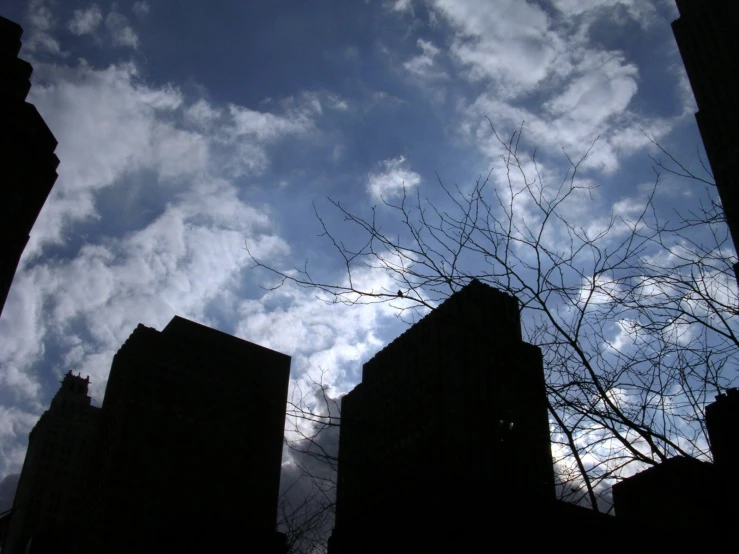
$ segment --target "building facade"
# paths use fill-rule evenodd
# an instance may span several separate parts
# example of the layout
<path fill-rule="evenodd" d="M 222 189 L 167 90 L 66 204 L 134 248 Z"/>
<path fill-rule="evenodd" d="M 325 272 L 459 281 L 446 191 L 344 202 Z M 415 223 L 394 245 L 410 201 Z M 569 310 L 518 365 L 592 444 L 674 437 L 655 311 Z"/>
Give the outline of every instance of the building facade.
<path fill-rule="evenodd" d="M 736 100 L 736 84 L 739 80 L 739 66 L 736 62 L 739 56 L 739 36 L 736 31 L 739 26 L 739 4 L 734 0 L 676 0 L 680 17 L 672 23 L 673 32 L 698 106 L 696 118 L 734 244 L 739 244 L 739 106 Z"/>
<path fill-rule="evenodd" d="M 92 405 L 88 391 L 89 379 L 70 373 L 64 376 L 59 390 L 54 397 L 49 408 L 41 417 L 30 434 L 28 448 L 17 490 L 3 550 L 6 554 L 41 553 L 78 552 L 75 546 L 87 532 L 84 510 L 90 483 L 90 461 L 100 409 Z"/>
<path fill-rule="evenodd" d="M 21 46 L 22 27 L 0 16 L 0 316 L 23 251 L 28 241 L 31 230 L 57 178 L 56 171 L 59 161 L 54 152 L 58 143 L 34 106 L 25 100 L 30 88 L 31 65 L 17 57 Z"/>
<path fill-rule="evenodd" d="M 648 549 L 667 548 L 676 551 L 690 550 L 699 551 L 732 551 L 736 549 L 734 528 L 739 511 L 736 506 L 736 498 L 739 493 L 736 477 L 739 460 L 737 456 L 739 440 L 739 389 L 732 388 L 717 396 L 715 401 L 705 407 L 705 421 L 714 463 L 678 456 L 660 463 L 614 485 L 613 496 L 617 520 L 634 530 L 635 538 Z"/>
<path fill-rule="evenodd" d="M 728 476 L 734 474 L 739 468 L 739 389 L 731 388 L 724 393 L 717 395 L 715 401 L 706 407 L 705 420 L 711 449 L 716 467 Z"/>
<path fill-rule="evenodd" d="M 287 538 L 276 530 L 290 357 L 176 316 L 161 332 L 140 324 L 114 356 L 102 408 L 92 407 L 88 393 L 89 380 L 68 373 L 47 410 L 32 431 L 2 553 L 19 554 L 115 554 L 177 552 L 238 552 L 246 554 L 285 554 Z"/>
<path fill-rule="evenodd" d="M 363 369 L 362 382 L 342 399 L 336 519 L 330 545 L 330 554 L 409 551 L 459 551 L 479 547 L 482 531 L 513 521 L 540 521 L 556 504 L 543 364 L 540 349 L 522 341 L 517 299 L 477 281 L 472 281 L 367 362 Z"/>
<path fill-rule="evenodd" d="M 262 553 L 280 552 L 285 538 L 276 532 L 276 523 L 290 357 L 176 316 L 161 332 L 139 325 L 115 356 L 105 394 L 94 463 L 96 488 L 90 497 L 91 552 L 205 552 L 232 551 Z"/>

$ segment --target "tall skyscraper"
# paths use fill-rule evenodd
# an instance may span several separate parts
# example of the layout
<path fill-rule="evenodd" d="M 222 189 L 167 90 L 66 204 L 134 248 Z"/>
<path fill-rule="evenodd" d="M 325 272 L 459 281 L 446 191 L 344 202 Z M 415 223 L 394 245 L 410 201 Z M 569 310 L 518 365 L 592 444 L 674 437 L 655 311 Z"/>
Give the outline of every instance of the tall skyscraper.
<path fill-rule="evenodd" d="M 735 247 L 739 244 L 739 104 L 736 98 L 736 84 L 739 80 L 739 33 L 739 3 L 735 0 L 676 0 L 680 17 L 671 24 L 699 110 L 695 115 Z"/>
<path fill-rule="evenodd" d="M 543 521 L 547 514 L 553 516 L 555 493 L 544 376 L 540 349 L 522 341 L 517 299 L 478 281 L 472 281 L 367 362 L 363 369 L 362 382 L 342 399 L 336 522 L 330 545 L 331 553 L 443 551 L 458 552 L 477 547 L 491 526 L 501 531 L 509 522 Z"/>
<path fill-rule="evenodd" d="M 290 357 L 176 316 L 161 332 L 140 324 L 114 357 L 103 403 L 93 475 L 95 487 L 90 496 L 91 552 L 119 553 L 142 552 L 279 552 L 281 536 L 276 531 L 276 523 Z"/>
<path fill-rule="evenodd" d="M 0 16 L 0 310 L 1 314 L 22 253 L 28 241 L 30 232 L 57 178 L 56 168 L 60 162 L 54 153 L 57 141 L 33 105 L 25 101 L 30 88 L 31 64 L 17 58 L 21 45 L 22 27 Z"/>
<path fill-rule="evenodd" d="M 70 372 L 64 376 L 59 390 L 54 397 L 49 408 L 41 417 L 30 434 L 28 448 L 12 509 L 12 515 L 2 553 L 24 554 L 31 541 L 32 553 L 49 553 L 78 552 L 74 546 L 87 532 L 87 525 L 84 519 L 84 507 L 90 481 L 90 457 L 100 409 L 92 405 L 88 390 L 89 379 L 74 375 Z"/>
<path fill-rule="evenodd" d="M 249 554 L 285 554 L 285 538 L 276 528 L 290 357 L 179 317 L 175 317 L 161 332 L 139 325 L 114 357 L 102 408 L 91 406 L 87 380 L 68 372 L 51 404 L 31 433 L 29 446 L 14 503 L 3 553 L 18 554 L 115 554 L 177 552 L 241 552 Z"/>

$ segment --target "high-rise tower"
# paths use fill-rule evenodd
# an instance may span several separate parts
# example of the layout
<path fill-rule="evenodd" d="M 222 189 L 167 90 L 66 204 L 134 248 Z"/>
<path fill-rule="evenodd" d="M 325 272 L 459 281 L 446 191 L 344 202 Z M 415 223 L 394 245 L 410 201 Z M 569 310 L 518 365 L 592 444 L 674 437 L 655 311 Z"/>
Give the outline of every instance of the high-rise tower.
<path fill-rule="evenodd" d="M 459 552 L 478 544 L 479 533 L 514 517 L 520 522 L 553 511 L 555 496 L 544 376 L 540 349 L 522 341 L 517 299 L 474 280 L 364 364 L 362 382 L 342 400 L 336 522 L 330 548 L 332 553 L 423 551 Z"/>
<path fill-rule="evenodd" d="M 739 244 L 739 104 L 736 99 L 736 84 L 739 80 L 739 33 L 739 3 L 735 0 L 676 0 L 680 17 L 671 24 L 699 110 L 695 115 L 735 247 Z"/>
<path fill-rule="evenodd" d="M 31 64 L 17 58 L 21 45 L 22 27 L 0 16 L 0 310 L 1 314 L 22 253 L 28 241 L 30 232 L 57 178 L 56 168 L 60 162 L 54 153 L 57 141 L 33 105 L 25 101 L 30 88 Z"/>
<path fill-rule="evenodd" d="M 176 316 L 161 332 L 140 324 L 114 357 L 103 404 L 93 479 L 96 485 L 90 497 L 91 552 L 215 552 L 236 550 L 264 554 L 280 551 L 280 536 L 276 532 L 276 523 L 290 357 Z"/>
<path fill-rule="evenodd" d="M 100 409 L 92 405 L 88 390 L 89 379 L 74 375 L 70 372 L 64 376 L 59 390 L 54 397 L 49 408 L 41 417 L 30 434 L 28 448 L 13 505 L 12 513 L 3 553 L 23 554 L 31 541 L 33 553 L 52 553 L 75 552 L 80 537 L 87 533 L 87 526 L 84 520 L 84 507 L 90 483 L 90 457 Z"/>

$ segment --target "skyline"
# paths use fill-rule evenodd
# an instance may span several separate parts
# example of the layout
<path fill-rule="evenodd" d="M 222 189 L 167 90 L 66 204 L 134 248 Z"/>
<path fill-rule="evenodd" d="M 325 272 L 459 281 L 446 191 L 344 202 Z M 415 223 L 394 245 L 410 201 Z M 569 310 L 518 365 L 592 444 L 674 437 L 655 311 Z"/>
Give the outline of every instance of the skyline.
<path fill-rule="evenodd" d="M 283 268 L 309 262 L 329 277 L 341 275 L 341 267 L 319 239 L 312 201 L 331 226 L 341 222 L 325 200 L 328 195 L 359 211 L 408 187 L 441 202 L 435 172 L 445 182 L 467 185 L 496 166 L 485 115 L 507 136 L 524 123 L 524 145 L 538 147 L 546 177 L 558 179 L 566 162 L 559 147 L 577 157 L 600 135 L 583 176 L 600 186 L 582 221 L 637 208 L 654 176 L 642 127 L 695 167 L 700 141 L 693 116 L 695 106 L 668 23 L 678 16 L 673 2 L 603 1 L 582 5 L 563 0 L 549 3 L 408 2 L 347 4 L 256 3 L 248 7 L 225 4 L 207 13 L 195 2 L 178 12 L 156 2 L 73 4 L 34 2 L 1 13 L 25 27 L 21 57 L 34 65 L 29 101 L 35 104 L 58 140 L 59 178 L 32 232 L 0 322 L 3 427 L 0 477 L 19 472 L 28 431 L 53 393 L 59 376 L 69 370 L 91 376 L 93 396 L 99 405 L 112 355 L 137 323 L 160 328 L 176 313 L 294 357 L 293 382 L 306 385 L 324 369 L 335 393 L 347 392 L 358 382 L 362 364 L 404 328 L 388 305 L 353 308 L 325 305 L 310 291 L 288 288 L 267 293 L 258 286 L 271 283 L 269 275 L 253 271 L 243 247 L 247 238 L 257 256 Z M 701 193 L 676 180 L 665 179 L 660 200 L 667 206 L 697 199 Z M 377 287 L 388 281 L 370 270 L 361 278 Z"/>

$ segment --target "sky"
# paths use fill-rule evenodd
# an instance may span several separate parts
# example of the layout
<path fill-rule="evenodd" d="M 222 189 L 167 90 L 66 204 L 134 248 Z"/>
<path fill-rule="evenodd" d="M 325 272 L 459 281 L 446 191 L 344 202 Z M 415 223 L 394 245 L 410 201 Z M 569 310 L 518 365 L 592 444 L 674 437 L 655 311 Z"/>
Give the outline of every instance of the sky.
<path fill-rule="evenodd" d="M 615 208 L 638 204 L 654 175 L 646 131 L 691 164 L 701 143 L 693 116 L 696 108 L 670 28 L 677 15 L 673 0 L 365 0 L 144 1 L 4 0 L 0 14 L 24 26 L 22 57 L 35 66 L 28 100 L 35 105 L 58 140 L 59 177 L 33 229 L 0 321 L 0 476 L 3 499 L 22 466 L 28 434 L 58 388 L 60 376 L 68 371 L 91 376 L 93 402 L 100 405 L 112 357 L 139 322 L 160 330 L 177 314 L 292 356 L 292 383 L 308 387 L 320 374 L 336 395 L 349 390 L 361 379 L 361 365 L 406 327 L 390 304 L 351 307 L 327 304 L 312 291 L 288 286 L 267 292 L 275 278 L 252 265 L 244 245 L 259 259 L 282 270 L 308 265 L 329 282 L 342 282 L 343 266 L 322 236 L 315 210 L 338 235 L 357 238 L 330 204 L 330 198 L 363 215 L 408 191 L 445 203 L 439 183 L 467 185 L 496 166 L 498 156 L 487 117 L 506 137 L 523 125 L 524 147 L 536 147 L 548 175 L 562 174 L 567 154 L 580 155 L 599 137 L 582 171 L 599 189 L 583 218 L 607 217 Z M 659 194 L 667 205 L 696 197 L 689 184 L 674 181 Z M 368 269 L 357 276 L 368 288 L 390 285 L 386 274 Z"/>

